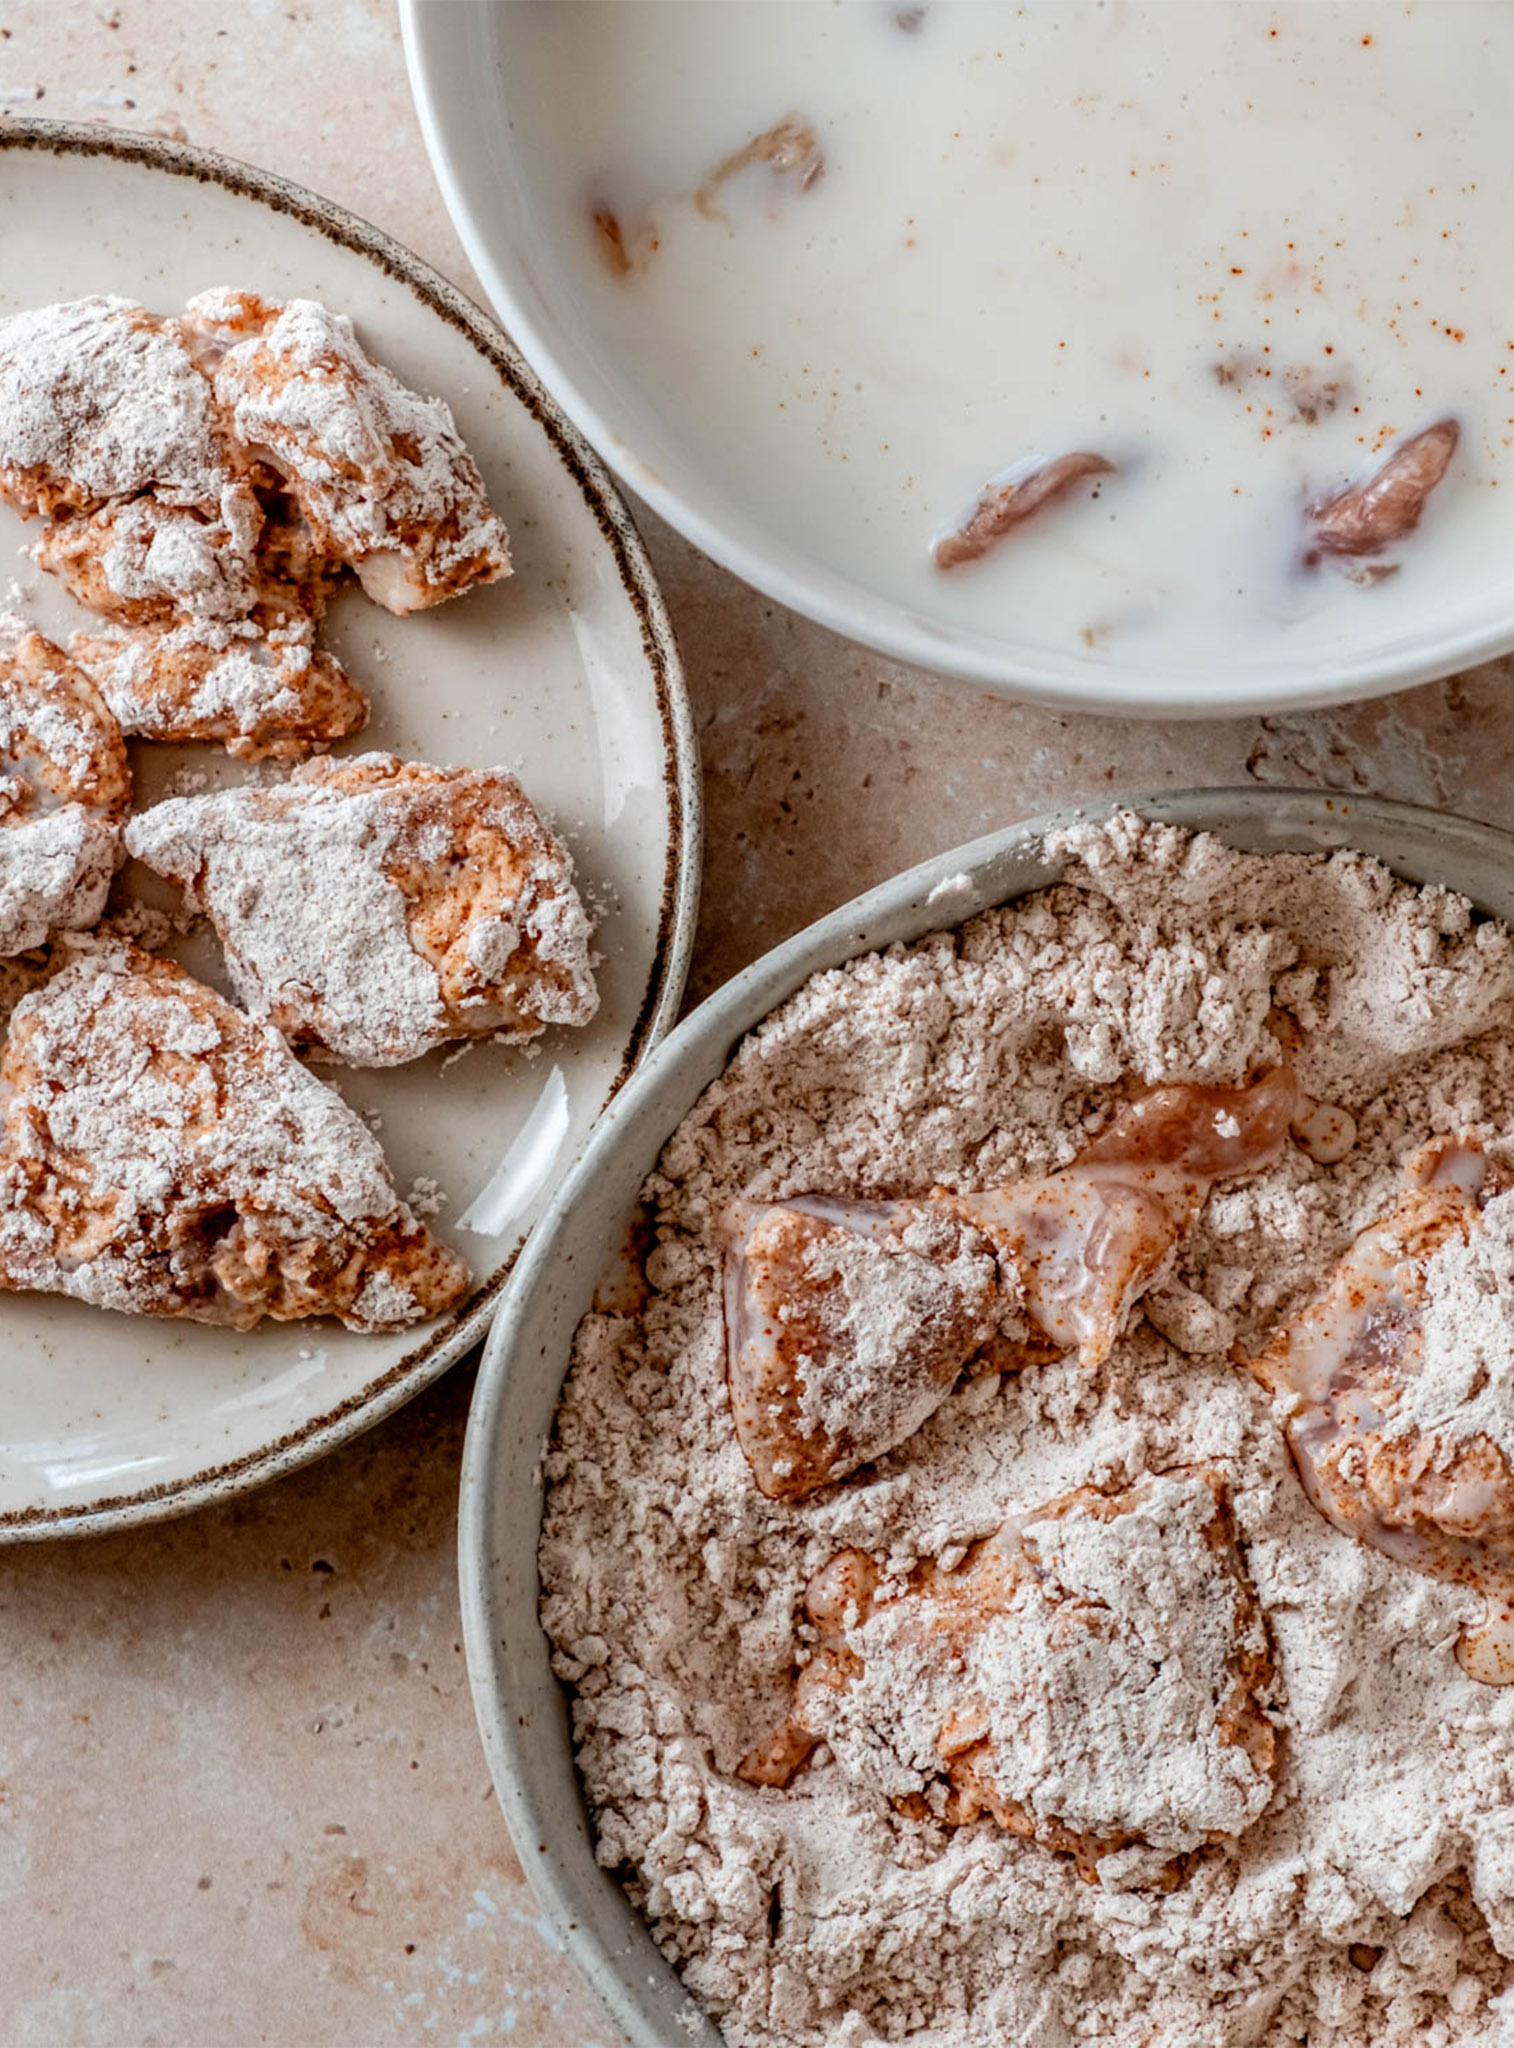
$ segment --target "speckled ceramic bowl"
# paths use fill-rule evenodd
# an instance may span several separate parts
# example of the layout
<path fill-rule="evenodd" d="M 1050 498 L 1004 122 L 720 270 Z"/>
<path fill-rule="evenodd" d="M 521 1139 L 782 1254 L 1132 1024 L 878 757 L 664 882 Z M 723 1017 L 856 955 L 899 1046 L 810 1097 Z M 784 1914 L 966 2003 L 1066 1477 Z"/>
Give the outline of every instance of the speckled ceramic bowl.
<path fill-rule="evenodd" d="M 537 1549 L 543 1502 L 541 1461 L 579 1323 L 602 1280 L 613 1280 L 642 1184 L 674 1129 L 727 1062 L 737 1041 L 813 974 L 872 949 L 910 941 L 1056 880 L 1042 847 L 1047 830 L 1128 806 L 1150 819 L 1214 832 L 1232 846 L 1268 853 L 1358 847 L 1413 883 L 1441 883 L 1464 892 L 1481 911 L 1514 922 L 1514 839 L 1494 828 L 1406 804 L 1305 791 L 1247 789 L 1121 797 L 1014 826 L 912 869 L 827 916 L 737 976 L 682 1023 L 617 1097 L 535 1231 L 504 1298 L 485 1356 L 469 1425 L 461 1495 L 460 1572 L 468 1658 L 475 1704 L 498 1795 L 526 1873 L 572 1956 L 636 2048 L 719 2048 L 719 2035 L 692 2004 L 617 1883 L 595 1863 L 589 1818 L 573 1763 L 566 1694 L 553 1674 L 538 1617 Z"/>
<path fill-rule="evenodd" d="M 677 1012 L 695 920 L 700 856 L 699 758 L 671 627 L 643 547 L 607 476 L 500 330 L 457 290 L 385 235 L 291 183 L 188 146 L 98 128 L 9 118 L 0 127 L 0 314 L 94 292 L 120 292 L 166 310 L 215 283 L 250 285 L 275 296 L 314 294 L 355 318 L 360 336 L 413 386 L 446 396 L 514 535 L 517 575 L 436 611 L 402 619 L 343 591 L 329 618 L 326 639 L 373 698 L 372 723 L 338 752 L 378 749 L 452 765 L 512 764 L 568 841 L 590 896 L 600 900 L 601 1010 L 589 1028 L 544 1036 L 537 1059 L 503 1045 L 479 1045 L 455 1066 L 445 1050 L 395 1069 L 325 1069 L 326 1081 L 382 1126 L 384 1148 L 401 1189 L 429 1182 L 449 1204 L 438 1226 L 468 1257 L 478 1284 L 457 1310 L 422 1329 L 359 1336 L 332 1323 L 265 1325 L 252 1332 L 115 1315 L 51 1296 L 0 1297 L 0 1542 L 103 1530 L 204 1506 L 306 1463 L 393 1411 L 483 1336 L 518 1245 L 601 1108 Z M 60 639 L 87 622 L 61 588 L 20 561 L 37 532 L 0 508 L 7 602 Z M 181 787 L 223 786 L 249 779 L 219 748 L 137 744 L 131 752 L 139 808 Z M 188 964 L 214 980 L 220 951 L 204 944 Z M 130 886 L 152 896 L 153 879 L 136 870 Z"/>

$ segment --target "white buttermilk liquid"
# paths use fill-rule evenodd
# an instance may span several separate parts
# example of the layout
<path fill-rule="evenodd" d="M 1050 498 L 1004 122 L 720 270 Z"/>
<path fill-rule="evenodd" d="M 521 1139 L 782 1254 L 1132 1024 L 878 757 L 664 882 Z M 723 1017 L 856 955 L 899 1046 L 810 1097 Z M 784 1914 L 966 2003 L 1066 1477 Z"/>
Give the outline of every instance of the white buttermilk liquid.
<path fill-rule="evenodd" d="M 514 9 L 510 43 L 520 164 L 591 344 L 696 453 L 725 494 L 815 562 L 945 627 L 1088 663 L 1187 670 L 1361 654 L 1441 621 L 1481 617 L 1492 591 L 1514 585 L 1514 4 L 1333 5 L 1333 0 L 1010 5 L 946 0 L 908 11 L 874 0 L 564 0 Z M 1390 552 L 1398 572 L 1365 587 L 1338 565 L 1301 566 L 1304 503 L 1361 471 L 1390 444 L 1450 414 L 1461 426 L 1460 450 L 1417 531 Z M 998 470 L 1070 450 L 1101 452 L 1120 472 L 1045 509 L 978 563 L 943 575 L 930 552 Z M 790 114 L 815 131 L 826 166 L 809 190 L 759 164 L 723 184 L 711 219 L 691 197 L 716 164 Z M 613 211 L 635 267 L 618 276 L 593 225 L 595 209 Z M 1336 410 L 1307 424 L 1295 399 L 1336 384 Z"/>

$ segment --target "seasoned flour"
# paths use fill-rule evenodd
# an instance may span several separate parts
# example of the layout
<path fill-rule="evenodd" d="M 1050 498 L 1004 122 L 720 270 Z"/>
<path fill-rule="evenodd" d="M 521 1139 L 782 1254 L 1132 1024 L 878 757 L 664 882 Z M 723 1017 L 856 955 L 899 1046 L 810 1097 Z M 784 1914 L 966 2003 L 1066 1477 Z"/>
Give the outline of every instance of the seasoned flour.
<path fill-rule="evenodd" d="M 1470 1681 L 1452 1649 L 1478 1598 L 1415 1573 L 1333 1531 L 1302 1496 L 1273 1406 L 1228 1351 L 1253 1349 L 1395 1196 L 1407 1153 L 1436 1132 L 1514 1138 L 1514 939 L 1444 891 L 1405 888 L 1361 855 L 1253 857 L 1123 816 L 1055 841 L 1066 882 L 954 931 L 817 976 L 749 1038 L 669 1143 L 646 1193 L 655 1235 L 644 1308 L 585 1320 L 548 1460 L 542 1614 L 573 1697 L 578 1756 L 605 1864 L 619 1873 L 690 1989 L 738 2048 L 846 2048 L 905 2040 L 920 2048 L 1059 2048 L 1080 2041 L 1151 2048 L 1496 2044 L 1514 2036 L 1514 1692 Z M 786 1716 L 807 1580 L 843 1546 L 858 1545 L 896 1577 L 926 1559 L 951 1566 L 968 1544 L 1072 1489 L 1195 1464 L 1221 1468 L 1277 1665 L 1267 1703 L 1280 1735 L 1277 1791 L 1264 1811 L 1199 1780 L 1204 1754 L 1174 1747 L 1175 1792 L 1237 1818 L 1239 1838 L 1201 1851 L 1176 1891 L 1153 1889 L 1150 1854 L 1110 1859 L 1093 1885 L 1065 1857 L 983 1819 L 959 1829 L 904 1815 L 839 1734 L 784 1790 L 743 1783 L 735 1768 Z M 1293 1145 L 1261 1176 L 1216 1186 L 1160 1292 L 1101 1369 L 1064 1362 L 968 1381 L 899 1449 L 803 1502 L 779 1504 L 758 1493 L 733 1434 L 724 1381 L 717 1215 L 734 1196 L 899 1195 L 983 1186 L 1065 1165 L 1133 1082 L 1236 1082 L 1277 1059 L 1280 1037 L 1308 1094 L 1356 1119 L 1357 1141 L 1333 1167 Z M 1514 1230 L 1494 1209 L 1476 1259 L 1437 1275 L 1431 1314 L 1443 1359 L 1420 1398 L 1426 1425 L 1474 1397 L 1479 1426 L 1514 1447 Z M 1141 1794 L 1115 1751 L 1066 1760 L 1103 1797 Z"/>

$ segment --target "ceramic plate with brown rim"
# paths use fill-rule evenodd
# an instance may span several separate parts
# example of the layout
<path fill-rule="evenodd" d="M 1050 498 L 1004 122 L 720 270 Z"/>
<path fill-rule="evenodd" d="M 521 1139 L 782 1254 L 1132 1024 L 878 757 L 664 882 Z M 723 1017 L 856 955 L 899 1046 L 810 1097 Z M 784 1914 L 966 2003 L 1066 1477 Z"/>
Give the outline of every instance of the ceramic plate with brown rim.
<path fill-rule="evenodd" d="M 588 1029 L 551 1031 L 525 1051 L 488 1042 L 380 1072 L 322 1071 L 376 1127 L 401 1192 L 435 1182 L 444 1202 L 432 1225 L 466 1256 L 478 1280 L 471 1298 L 447 1320 L 397 1335 L 352 1335 L 333 1322 L 263 1326 L 251 1333 L 126 1317 L 39 1295 L 0 1295 L 0 1540 L 100 1529 L 198 1507 L 318 1456 L 401 1404 L 481 1336 L 524 1235 L 601 1109 L 669 1023 L 681 993 L 695 908 L 699 847 L 697 756 L 673 639 L 642 545 L 603 470 L 502 333 L 464 297 L 398 245 L 348 214 L 278 179 L 184 146 L 59 124 L 6 122 L 0 132 L 0 313 L 97 292 L 123 293 L 164 312 L 217 283 L 316 298 L 352 316 L 367 347 L 411 385 L 446 398 L 511 531 L 516 574 L 430 613 L 397 619 L 352 591 L 332 608 L 326 639 L 374 701 L 369 729 L 337 751 L 380 749 L 442 764 L 510 766 L 571 848 L 585 895 L 599 912 L 601 1011 Z M 4 603 L 60 634 L 84 619 L 18 552 L 34 535 L 0 511 Z M 155 801 L 188 769 L 213 787 L 257 775 L 211 748 L 134 746 L 138 804 Z M 213 942 L 194 940 L 185 958 L 223 987 Z"/>

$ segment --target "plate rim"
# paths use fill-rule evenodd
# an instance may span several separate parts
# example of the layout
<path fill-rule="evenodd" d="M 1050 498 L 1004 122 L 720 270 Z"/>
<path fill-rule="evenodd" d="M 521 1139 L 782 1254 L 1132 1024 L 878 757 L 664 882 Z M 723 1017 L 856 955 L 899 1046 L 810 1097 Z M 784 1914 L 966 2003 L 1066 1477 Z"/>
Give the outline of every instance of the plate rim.
<path fill-rule="evenodd" d="M 1033 864 L 1048 832 L 1129 810 L 1152 822 L 1234 837 L 1252 825 L 1282 852 L 1306 836 L 1321 853 L 1359 845 L 1358 832 L 1376 835 L 1382 864 L 1428 887 L 1432 878 L 1474 897 L 1503 895 L 1504 907 L 1485 914 L 1514 919 L 1514 882 L 1479 888 L 1470 871 L 1510 876 L 1514 833 L 1482 820 L 1405 801 L 1315 787 L 1223 785 L 1100 795 L 1013 823 L 894 874 L 764 953 L 684 1017 L 593 1132 L 539 1220 L 484 1352 L 465 1436 L 458 1514 L 459 1594 L 471 1696 L 501 1815 L 529 1885 L 572 1962 L 634 2048 L 721 2048 L 722 2037 L 654 1944 L 649 1925 L 596 1858 L 571 1735 L 567 1687 L 551 1673 L 551 1646 L 541 1629 L 539 1557 L 545 1444 L 517 1411 L 544 1361 L 564 1354 L 552 1397 L 553 1417 L 571 1364 L 572 1326 L 560 1347 L 552 1311 L 556 1293 L 574 1286 L 573 1215 L 610 1176 L 630 1169 L 619 1155 L 659 1132 L 641 1177 L 651 1171 L 670 1135 L 746 1036 L 810 977 L 853 957 L 954 927 L 985 908 L 1014 901 L 1052 879 L 1001 885 L 1003 869 Z M 624 1218 L 608 1225 L 585 1285 L 592 1294 Z M 553 1817 L 565 1765 L 577 1795 L 569 1828 Z M 689 1070 L 706 1076 L 672 1115 L 660 1106 L 664 1094 L 687 1095 Z M 506 1499 L 496 1473 L 508 1458 L 515 1484 Z M 1427 866 L 1434 848 L 1434 878 L 1413 872 L 1416 851 Z"/>
<path fill-rule="evenodd" d="M 375 264 L 475 347 L 544 434 L 597 522 L 638 622 L 660 717 L 669 835 L 651 966 L 621 1064 L 596 1112 L 595 1122 L 670 1028 L 687 981 L 699 903 L 703 826 L 699 747 L 674 626 L 644 542 L 608 469 L 494 316 L 402 243 L 355 212 L 285 177 L 211 148 L 94 123 L 7 116 L 0 124 L 0 154 L 11 151 L 113 159 L 217 187 L 286 215 Z M 387 1417 L 432 1383 L 487 1333 L 526 1240 L 486 1279 L 462 1319 L 435 1331 L 364 1387 L 262 1448 L 191 1474 L 88 1502 L 0 1511 L 0 1545 L 65 1536 L 98 1535 L 168 1519 L 228 1500 L 312 1463 Z"/>

